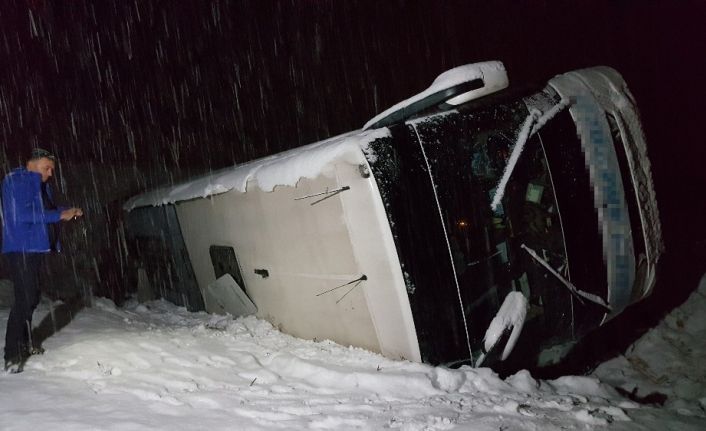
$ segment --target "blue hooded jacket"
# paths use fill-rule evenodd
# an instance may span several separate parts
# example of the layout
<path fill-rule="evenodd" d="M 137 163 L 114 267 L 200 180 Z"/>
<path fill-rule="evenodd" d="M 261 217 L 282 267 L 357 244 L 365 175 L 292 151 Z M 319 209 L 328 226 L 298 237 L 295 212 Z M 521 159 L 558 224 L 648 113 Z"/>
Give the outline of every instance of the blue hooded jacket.
<path fill-rule="evenodd" d="M 2 220 L 3 224 L 2 253 L 18 252 L 41 253 L 46 253 L 50 251 L 50 244 L 47 224 L 59 222 L 62 208 L 51 210 L 44 209 L 41 186 L 42 186 L 41 175 L 23 168 L 17 168 L 10 172 L 4 179 L 2 183 Z M 45 189 L 51 200 L 51 190 L 48 183 Z M 57 243 L 57 251 L 60 245 Z"/>

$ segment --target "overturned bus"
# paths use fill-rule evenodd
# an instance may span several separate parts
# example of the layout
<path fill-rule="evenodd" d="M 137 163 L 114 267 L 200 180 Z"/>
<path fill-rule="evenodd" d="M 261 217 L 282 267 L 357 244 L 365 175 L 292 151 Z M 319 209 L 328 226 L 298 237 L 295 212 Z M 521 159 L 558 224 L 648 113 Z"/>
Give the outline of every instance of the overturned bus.
<path fill-rule="evenodd" d="M 190 309 L 237 315 L 253 314 L 267 320 L 282 331 L 305 339 L 326 339 L 379 352 L 388 357 L 438 364 L 490 365 L 513 361 L 522 367 L 556 362 L 577 339 L 651 293 L 662 248 L 659 218 L 643 134 L 634 101 L 621 76 L 608 66 L 564 73 L 535 88 L 512 88 L 501 62 L 486 62 L 457 67 L 439 76 L 428 89 L 396 105 L 369 121 L 363 129 L 133 197 L 125 205 L 132 255 L 142 283 L 158 295 Z"/>

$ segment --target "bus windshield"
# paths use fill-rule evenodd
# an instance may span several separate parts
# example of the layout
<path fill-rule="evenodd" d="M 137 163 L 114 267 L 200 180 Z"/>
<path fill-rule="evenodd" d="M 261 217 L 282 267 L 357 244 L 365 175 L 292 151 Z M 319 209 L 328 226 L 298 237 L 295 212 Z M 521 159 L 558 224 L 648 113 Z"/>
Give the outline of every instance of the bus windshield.
<path fill-rule="evenodd" d="M 529 113 L 522 101 L 507 105 L 499 105 L 464 115 L 434 117 L 412 124 L 428 163 L 447 239 L 473 350 L 478 351 L 488 326 L 508 293 L 512 291 L 521 291 L 530 303 L 525 331 L 538 331 L 547 334 L 564 337 L 572 330 L 571 292 L 534 259 L 525 249 L 530 249 L 560 274 L 568 277 L 568 266 L 562 232 L 561 220 L 553 189 L 551 173 L 538 134 L 528 139 L 503 191 L 502 198 L 491 210 L 491 205 L 509 158 Z"/>

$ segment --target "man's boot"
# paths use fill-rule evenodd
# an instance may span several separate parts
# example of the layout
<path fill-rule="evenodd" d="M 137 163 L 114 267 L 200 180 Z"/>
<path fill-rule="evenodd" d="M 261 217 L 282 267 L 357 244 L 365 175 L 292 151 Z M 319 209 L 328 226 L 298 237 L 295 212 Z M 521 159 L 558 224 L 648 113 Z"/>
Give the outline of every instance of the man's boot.
<path fill-rule="evenodd" d="M 4 370 L 6 373 L 13 374 L 21 373 L 23 370 L 23 365 L 21 357 L 15 357 L 17 358 L 5 359 Z"/>

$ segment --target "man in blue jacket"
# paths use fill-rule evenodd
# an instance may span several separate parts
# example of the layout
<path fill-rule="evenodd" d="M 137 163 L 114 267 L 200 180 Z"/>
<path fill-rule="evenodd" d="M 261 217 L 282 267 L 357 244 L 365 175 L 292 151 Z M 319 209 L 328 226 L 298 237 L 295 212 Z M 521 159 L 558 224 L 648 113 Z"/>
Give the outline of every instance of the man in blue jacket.
<path fill-rule="evenodd" d="M 2 220 L 3 224 L 2 249 L 14 288 L 15 300 L 8 319 L 4 351 L 5 371 L 19 372 L 23 363 L 32 353 L 39 353 L 40 349 L 33 347 L 31 341 L 32 315 L 40 299 L 39 272 L 44 257 L 47 253 L 61 250 L 58 238 L 58 222 L 73 220 L 83 215 L 81 208 L 60 208 L 54 204 L 50 185 L 46 182 L 54 175 L 55 165 L 55 157 L 48 151 L 36 148 L 24 168 L 18 168 L 10 172 L 2 181 Z"/>

